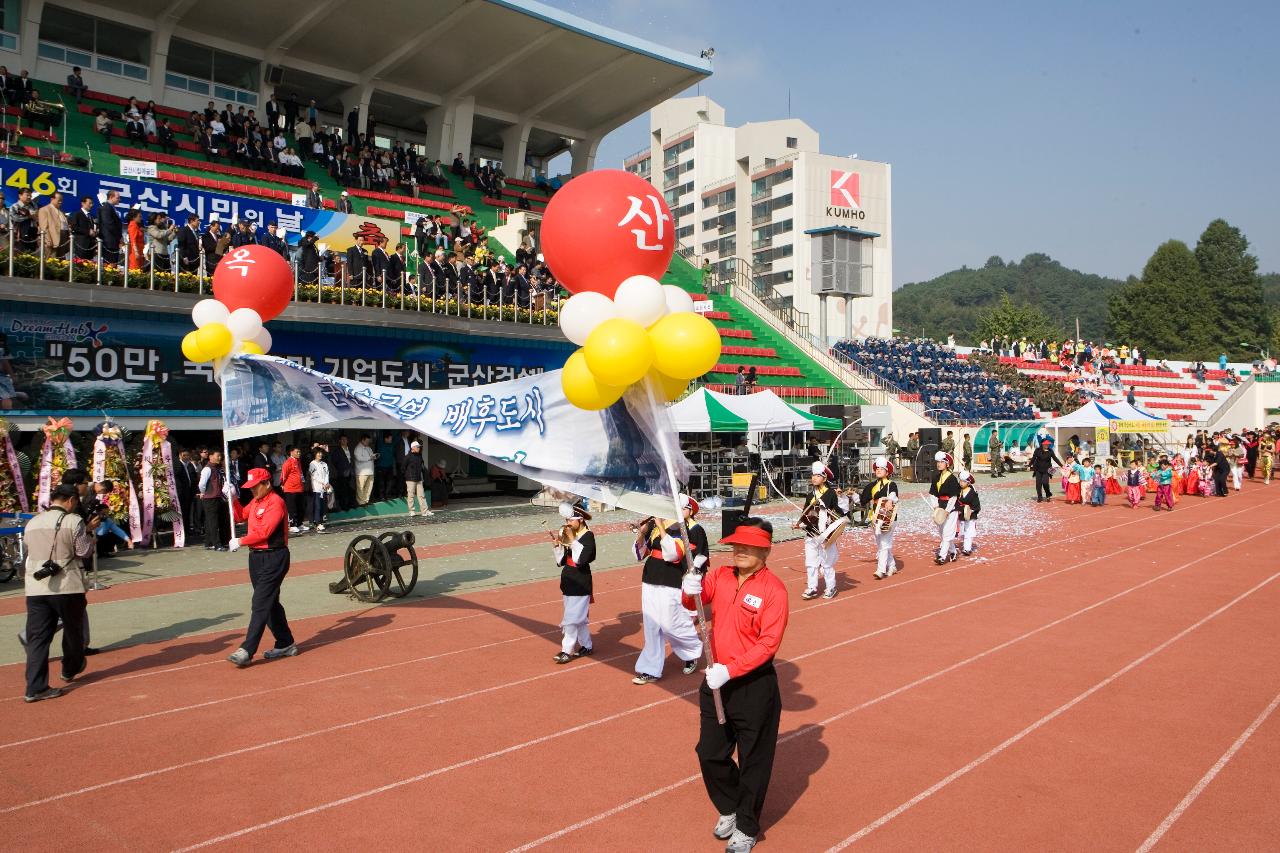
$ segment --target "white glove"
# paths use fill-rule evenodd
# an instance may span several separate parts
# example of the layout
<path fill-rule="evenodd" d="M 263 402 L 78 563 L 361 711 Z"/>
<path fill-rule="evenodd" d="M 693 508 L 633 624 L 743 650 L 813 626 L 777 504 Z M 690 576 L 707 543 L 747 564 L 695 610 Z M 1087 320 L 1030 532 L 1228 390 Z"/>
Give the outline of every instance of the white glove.
<path fill-rule="evenodd" d="M 896 504 L 899 500 L 899 495 L 896 493 L 892 493 L 887 496 L 887 498 L 892 504 Z"/>
<path fill-rule="evenodd" d="M 730 675 L 726 666 L 717 662 L 706 670 L 706 681 L 709 687 L 713 690 L 717 690 L 730 680 Z"/>
<path fill-rule="evenodd" d="M 228 549 L 231 553 L 237 551 L 240 547 L 240 540 L 237 538 L 231 538 L 228 543 Z"/>
<path fill-rule="evenodd" d="M 235 496 L 235 491 L 232 486 L 229 482 L 224 483 L 223 490 L 223 494 L 226 498 L 230 499 Z"/>
<path fill-rule="evenodd" d="M 683 576 L 682 583 L 682 592 L 689 597 L 696 598 L 700 597 L 702 593 L 702 576 L 696 573 L 688 573 Z"/>

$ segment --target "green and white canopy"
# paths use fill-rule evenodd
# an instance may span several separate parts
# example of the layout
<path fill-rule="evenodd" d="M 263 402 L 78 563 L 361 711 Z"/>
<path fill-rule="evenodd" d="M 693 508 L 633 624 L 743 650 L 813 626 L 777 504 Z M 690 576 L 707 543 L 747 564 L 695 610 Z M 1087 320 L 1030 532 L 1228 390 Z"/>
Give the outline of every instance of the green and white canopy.
<path fill-rule="evenodd" d="M 766 431 L 799 431 L 820 430 L 839 431 L 843 425 L 839 419 L 822 417 L 808 413 L 790 405 L 770 389 L 744 395 L 729 395 L 701 388 L 671 407 L 670 413 L 679 432 L 687 433 Z"/>

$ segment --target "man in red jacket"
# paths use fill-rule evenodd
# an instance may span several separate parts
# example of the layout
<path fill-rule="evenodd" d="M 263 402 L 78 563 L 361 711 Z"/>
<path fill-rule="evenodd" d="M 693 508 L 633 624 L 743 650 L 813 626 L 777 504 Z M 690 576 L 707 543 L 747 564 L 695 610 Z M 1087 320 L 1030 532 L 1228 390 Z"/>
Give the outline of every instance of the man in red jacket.
<path fill-rule="evenodd" d="M 227 496 L 233 501 L 235 522 L 247 522 L 247 532 L 242 538 L 230 540 L 229 549 L 234 552 L 242 546 L 250 548 L 248 568 L 253 590 L 251 616 L 245 641 L 228 659 L 238 667 L 248 667 L 268 626 L 275 639 L 275 646 L 264 653 L 264 659 L 269 660 L 298 655 L 298 651 L 283 608 L 279 601 L 281 586 L 290 566 L 290 553 L 288 547 L 288 517 L 283 499 L 273 491 L 270 472 L 264 468 L 256 468 L 249 471 L 244 487 L 254 495 L 248 506 L 242 506 L 228 488 Z"/>
<path fill-rule="evenodd" d="M 772 544 L 772 525 L 764 519 L 748 518 L 720 542 L 733 545 L 733 566 L 720 566 L 703 576 L 694 573 L 685 574 L 682 585 L 684 607 L 694 610 L 697 597 L 711 608 L 713 654 L 717 663 L 708 668 L 700 694 L 701 728 L 696 750 L 707 792 L 721 815 L 713 831 L 717 838 L 728 841 L 727 853 L 747 853 L 755 844 L 760 830 L 759 819 L 770 778 L 780 724 L 781 698 L 773 661 L 784 635 L 789 613 L 787 589 L 766 565 Z M 720 689 L 727 723 L 718 724 L 711 691 Z M 738 763 L 732 760 L 737 747 Z"/>

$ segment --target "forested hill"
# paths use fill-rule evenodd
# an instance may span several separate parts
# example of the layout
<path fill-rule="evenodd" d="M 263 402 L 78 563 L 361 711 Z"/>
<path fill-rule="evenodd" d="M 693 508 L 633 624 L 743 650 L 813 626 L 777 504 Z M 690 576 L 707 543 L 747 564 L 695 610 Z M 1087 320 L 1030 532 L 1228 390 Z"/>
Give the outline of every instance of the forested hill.
<path fill-rule="evenodd" d="M 991 257 L 981 269 L 971 269 L 966 267 L 943 274 L 929 281 L 909 283 L 894 292 L 893 311 L 894 325 L 902 335 L 931 337 L 942 339 L 953 333 L 961 344 L 977 344 L 980 313 L 1000 305 L 1002 295 L 1007 294 L 1013 302 L 1039 308 L 1063 335 L 1074 333 L 1075 321 L 1079 317 L 1081 334 L 1085 339 L 1100 340 L 1105 338 L 1108 315 L 1108 298 L 1121 281 L 1066 268 L 1046 255 L 1033 252 L 1018 262 L 1006 262 L 997 256 Z"/>

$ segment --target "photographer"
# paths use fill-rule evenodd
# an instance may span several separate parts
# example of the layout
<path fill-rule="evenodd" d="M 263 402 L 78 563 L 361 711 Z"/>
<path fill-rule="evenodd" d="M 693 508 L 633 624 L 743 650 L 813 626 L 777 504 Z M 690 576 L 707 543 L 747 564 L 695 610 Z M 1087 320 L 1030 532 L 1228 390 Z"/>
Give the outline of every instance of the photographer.
<path fill-rule="evenodd" d="M 86 665 L 84 632 L 86 608 L 85 579 L 82 560 L 92 554 L 96 545 L 95 538 L 77 512 L 80 497 L 78 486 L 64 483 L 52 491 L 49 508 L 35 516 L 26 526 L 25 537 L 29 548 L 25 574 L 27 657 L 25 702 L 34 702 L 59 696 L 63 689 L 49 687 L 49 650 L 60 619 L 63 624 L 62 659 L 62 680 L 69 682 L 82 673 Z"/>

